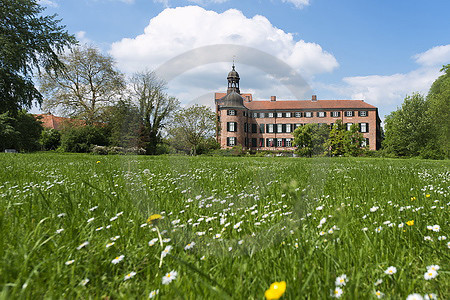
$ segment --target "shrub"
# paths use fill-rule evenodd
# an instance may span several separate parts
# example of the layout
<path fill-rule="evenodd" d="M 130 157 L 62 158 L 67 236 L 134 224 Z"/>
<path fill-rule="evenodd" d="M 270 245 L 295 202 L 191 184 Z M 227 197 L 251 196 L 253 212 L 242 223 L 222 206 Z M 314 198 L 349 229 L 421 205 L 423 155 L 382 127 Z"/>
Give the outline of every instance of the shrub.
<path fill-rule="evenodd" d="M 42 146 L 43 151 L 44 150 L 55 150 L 60 146 L 61 142 L 61 136 L 60 132 L 54 129 L 46 129 L 41 132 L 41 136 L 39 141 Z"/>
<path fill-rule="evenodd" d="M 102 127 L 96 126 L 84 126 L 82 127 L 71 127 L 66 129 L 62 132 L 61 143 L 61 147 L 63 151 L 68 152 L 86 153 L 91 151 L 96 145 L 101 146 L 108 146 L 108 134 L 107 129 Z"/>

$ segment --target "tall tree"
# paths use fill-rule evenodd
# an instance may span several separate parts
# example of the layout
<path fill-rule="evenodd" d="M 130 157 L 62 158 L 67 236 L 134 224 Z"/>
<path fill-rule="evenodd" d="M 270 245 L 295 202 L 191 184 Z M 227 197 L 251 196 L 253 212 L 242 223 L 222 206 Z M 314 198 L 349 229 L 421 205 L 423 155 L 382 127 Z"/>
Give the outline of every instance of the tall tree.
<path fill-rule="evenodd" d="M 177 99 L 168 95 L 164 92 L 166 88 L 166 84 L 156 76 L 154 72 L 148 71 L 134 73 L 131 79 L 131 89 L 130 93 L 132 101 L 138 105 L 141 119 L 141 146 L 146 150 L 147 154 L 153 155 L 156 154 L 157 144 L 161 142 L 161 134 L 169 119 L 171 113 L 178 109 L 179 103 Z"/>
<path fill-rule="evenodd" d="M 30 109 L 34 101 L 41 105 L 43 97 L 35 87 L 33 81 L 33 71 L 50 70 L 60 69 L 62 65 L 58 58 L 58 53 L 62 52 L 65 47 L 76 43 L 75 37 L 67 33 L 64 26 L 60 25 L 60 20 L 56 19 L 56 15 L 46 16 L 40 15 L 45 9 L 34 0 L 0 0 L 0 93 L 1 97 L 0 106 L 0 113 L 9 112 L 13 115 L 17 115 L 21 108 Z"/>
<path fill-rule="evenodd" d="M 197 155 L 197 148 L 200 144 L 205 143 L 213 136 L 216 124 L 215 121 L 215 114 L 209 107 L 205 106 L 194 105 L 189 107 L 181 109 L 174 116 L 169 132 L 173 139 L 179 146 L 190 148 L 193 155 Z"/>
<path fill-rule="evenodd" d="M 48 110 L 59 109 L 66 115 L 83 119 L 89 124 L 104 120 L 105 109 L 118 101 L 125 87 L 125 80 L 123 74 L 118 71 L 115 67 L 115 63 L 112 57 L 101 54 L 99 50 L 95 48 L 87 46 L 73 48 L 72 52 L 59 56 L 65 67 L 59 70 L 47 72 L 41 76 L 41 90 L 46 97 L 44 103 L 44 108 Z"/>
<path fill-rule="evenodd" d="M 442 75 L 432 84 L 426 99 L 429 105 L 429 115 L 432 121 L 431 123 L 434 129 L 436 136 L 435 144 L 438 145 L 438 151 L 445 157 L 450 158 L 450 122 L 447 120 L 450 120 L 450 64 L 447 64 L 440 70 L 446 73 Z"/>
<path fill-rule="evenodd" d="M 435 133 L 433 129 L 433 124 L 429 114 L 429 104 L 421 94 L 416 93 L 411 96 L 407 96 L 404 100 L 402 106 L 388 115 L 385 120 L 385 132 L 386 136 L 383 145 L 387 151 L 398 156 L 419 156 L 424 152 L 427 147 L 435 147 L 433 142 Z"/>

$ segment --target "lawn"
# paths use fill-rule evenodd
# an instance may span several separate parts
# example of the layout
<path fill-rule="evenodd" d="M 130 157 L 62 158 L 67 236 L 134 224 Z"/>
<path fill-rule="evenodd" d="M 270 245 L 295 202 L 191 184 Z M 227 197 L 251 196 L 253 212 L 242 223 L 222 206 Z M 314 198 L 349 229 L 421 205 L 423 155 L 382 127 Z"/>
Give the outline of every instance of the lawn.
<path fill-rule="evenodd" d="M 281 299 L 325 299 L 335 297 L 343 299 L 405 299 L 413 293 L 444 299 L 450 296 L 448 223 L 449 217 L 450 162 L 446 161 L 406 160 L 358 158 L 206 157 L 164 156 L 160 157 L 75 155 L 48 153 L 32 154 L 0 154 L 0 299 L 20 298 L 143 299 L 156 294 L 155 299 L 262 299 L 272 283 L 286 281 L 286 290 Z M 276 296 L 277 292 L 272 289 L 268 293 Z M 157 219 L 149 223 L 150 215 Z"/>

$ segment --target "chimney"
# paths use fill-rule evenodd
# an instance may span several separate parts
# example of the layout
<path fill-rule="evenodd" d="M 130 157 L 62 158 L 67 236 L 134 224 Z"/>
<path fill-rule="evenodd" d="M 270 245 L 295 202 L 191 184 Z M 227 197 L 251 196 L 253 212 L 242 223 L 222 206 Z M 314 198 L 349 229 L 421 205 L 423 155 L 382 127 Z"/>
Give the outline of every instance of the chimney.
<path fill-rule="evenodd" d="M 312 102 L 316 102 L 317 100 L 317 95 L 312 95 Z"/>
<path fill-rule="evenodd" d="M 276 96 L 271 96 L 271 101 L 276 101 Z"/>

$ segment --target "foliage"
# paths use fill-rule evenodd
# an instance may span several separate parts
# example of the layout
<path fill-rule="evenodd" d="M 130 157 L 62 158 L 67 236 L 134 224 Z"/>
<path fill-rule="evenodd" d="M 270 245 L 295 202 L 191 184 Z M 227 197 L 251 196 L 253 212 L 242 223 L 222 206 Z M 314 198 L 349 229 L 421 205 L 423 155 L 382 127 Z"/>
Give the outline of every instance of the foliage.
<path fill-rule="evenodd" d="M 202 151 L 208 150 L 204 147 L 208 145 L 207 140 L 213 137 L 216 123 L 215 122 L 215 114 L 209 107 L 205 106 L 194 105 L 189 107 L 178 110 L 174 116 L 169 129 L 169 133 L 176 149 L 190 149 L 193 155 L 197 155 L 197 148 L 202 144 Z M 216 143 L 211 146 L 216 147 Z"/>
<path fill-rule="evenodd" d="M 107 114 L 107 125 L 110 131 L 110 144 L 114 146 L 122 147 L 126 148 L 137 147 L 139 144 L 140 123 L 141 121 L 138 108 L 129 101 L 120 100 L 117 104 L 108 108 Z"/>
<path fill-rule="evenodd" d="M 19 151 L 26 151 L 24 152 L 36 151 L 40 149 L 39 139 L 41 132 L 43 129 L 40 121 L 37 120 L 33 115 L 29 114 L 24 110 L 21 110 L 15 115 L 11 117 L 9 112 L 0 114 L 0 151 L 4 151 L 6 149 L 15 149 Z"/>
<path fill-rule="evenodd" d="M 427 146 L 434 148 L 435 136 L 435 131 L 433 130 L 432 121 L 429 114 L 429 104 L 422 95 L 416 93 L 411 96 L 407 96 L 404 100 L 402 106 L 388 115 L 385 120 L 385 125 L 386 137 L 383 144 L 387 151 L 398 156 L 408 156 L 406 157 L 419 156 Z"/>
<path fill-rule="evenodd" d="M 45 129 L 41 132 L 41 136 L 39 141 L 42 146 L 43 150 L 55 150 L 60 146 L 61 140 L 61 135 L 59 131 L 52 128 L 50 129 Z"/>
<path fill-rule="evenodd" d="M 0 172 L 0 218 L 1 222 L 0 249 L 0 277 L 2 297 L 6 299 L 90 299 L 148 299 L 150 291 L 159 290 L 158 299 L 263 299 L 265 292 L 273 282 L 286 281 L 286 289 L 282 299 L 330 299 L 330 290 L 335 290 L 337 277 L 346 273 L 347 279 L 341 299 L 376 299 L 375 288 L 385 294 L 384 299 L 405 299 L 411 293 L 435 293 L 438 299 L 446 299 L 450 288 L 448 277 L 448 204 L 450 161 L 439 161 L 348 158 L 208 157 L 165 156 L 155 157 L 40 153 L 20 156 L 0 153 L 0 164 L 7 172 Z M 149 225 L 146 220 L 155 213 L 162 216 L 157 225 L 165 242 L 161 248 L 155 225 Z M 439 265 L 438 277 L 428 280 L 423 277 L 430 265 Z M 177 278 L 168 285 L 162 285 L 162 276 L 173 270 L 178 272 Z M 161 253 L 167 245 L 173 247 L 159 268 Z M 391 266 L 396 267 L 397 273 L 390 275 L 384 273 Z M 124 254 L 122 262 L 113 265 L 112 259 Z M 137 272 L 133 278 L 124 280 L 129 272 Z"/>
<path fill-rule="evenodd" d="M 350 130 L 346 130 L 345 126 L 342 122 L 342 120 L 338 119 L 331 130 L 329 135 L 329 139 L 326 141 L 325 146 L 328 150 L 327 151 L 330 156 L 359 156 L 364 153 L 366 149 L 361 146 L 363 141 L 363 135 L 358 131 L 360 130 L 359 125 L 355 123 L 351 125 Z"/>
<path fill-rule="evenodd" d="M 158 144 L 161 143 L 161 132 L 168 121 L 171 113 L 178 109 L 179 103 L 176 98 L 168 96 L 164 91 L 166 88 L 166 83 L 159 79 L 154 72 L 146 71 L 133 74 L 130 81 L 131 87 L 129 94 L 132 102 L 137 103 L 141 120 L 140 125 L 140 147 L 146 148 L 147 154 L 153 155 L 156 154 Z"/>
<path fill-rule="evenodd" d="M 294 145 L 298 145 L 297 153 L 301 156 L 306 156 L 319 155 L 324 153 L 325 149 L 324 145 L 329 136 L 330 131 L 326 125 L 313 124 L 311 123 L 303 126 L 298 127 L 293 133 L 294 139 Z"/>
<path fill-rule="evenodd" d="M 62 52 L 65 47 L 75 43 L 75 38 L 67 33 L 64 26 L 60 25 L 60 20 L 56 19 L 56 15 L 50 16 L 42 16 L 44 9 L 36 0 L 2 0 L 0 8 L 0 94 L 2 98 L 0 102 L 0 113 L 10 112 L 12 116 L 18 114 L 21 108 L 30 109 L 34 101 L 41 105 L 43 98 L 35 87 L 32 79 L 34 70 L 57 70 L 61 68 L 61 64 L 58 58 L 57 54 Z"/>
<path fill-rule="evenodd" d="M 342 122 L 342 120 L 338 119 L 333 125 L 333 127 L 330 132 L 328 142 L 327 140 L 326 147 L 328 150 L 329 155 L 334 156 L 341 156 L 345 154 L 346 152 L 346 130 L 345 126 Z"/>
<path fill-rule="evenodd" d="M 61 55 L 60 60 L 64 64 L 64 68 L 56 71 L 49 71 L 41 76 L 40 84 L 40 88 L 45 97 L 44 106 L 46 110 L 60 109 L 65 115 L 79 118 L 85 120 L 87 124 L 91 125 L 95 122 L 103 121 L 106 108 L 118 101 L 125 87 L 125 82 L 124 77 L 114 66 L 115 63 L 112 57 L 101 54 L 99 50 L 92 47 L 84 46 L 72 49 L 70 53 Z"/>
<path fill-rule="evenodd" d="M 442 75 L 432 84 L 426 99 L 429 105 L 429 115 L 435 133 L 436 139 L 434 142 L 438 147 L 431 147 L 433 149 L 425 149 L 422 154 L 422 156 L 427 155 L 427 153 L 434 151 L 437 156 L 443 156 L 450 159 L 450 122 L 447 120 L 450 120 L 450 64 L 447 64 L 440 70 L 446 73 Z M 427 148 L 430 148 L 429 144 Z"/>
<path fill-rule="evenodd" d="M 104 146 L 108 146 L 108 137 L 109 133 L 106 127 L 95 126 L 91 125 L 85 126 L 75 126 L 64 129 L 62 134 L 61 141 L 61 147 L 62 151 L 69 152 L 86 153 L 90 152 L 95 145 Z"/>

